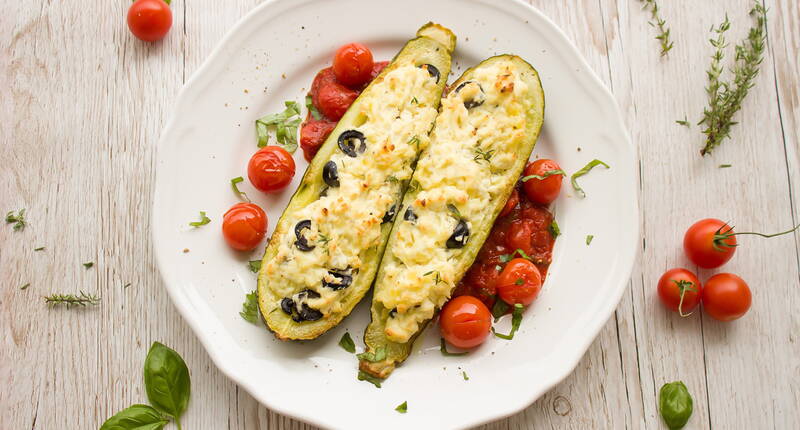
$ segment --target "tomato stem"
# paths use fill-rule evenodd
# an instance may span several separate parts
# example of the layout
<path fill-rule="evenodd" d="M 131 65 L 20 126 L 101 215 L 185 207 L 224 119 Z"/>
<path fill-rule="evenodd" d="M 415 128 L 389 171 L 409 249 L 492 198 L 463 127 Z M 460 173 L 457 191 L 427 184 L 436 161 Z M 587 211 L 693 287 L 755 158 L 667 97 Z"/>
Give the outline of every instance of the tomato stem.
<path fill-rule="evenodd" d="M 729 248 L 739 246 L 736 244 L 730 244 L 726 242 L 730 237 L 741 235 L 755 235 L 767 238 L 788 234 L 793 232 L 800 228 L 800 224 L 788 230 L 782 232 L 771 234 L 765 234 L 757 232 L 738 232 L 740 233 L 733 232 L 733 228 L 726 223 L 716 231 L 714 235 L 712 245 L 716 251 L 724 252 Z M 723 233 L 722 231 L 725 226 L 729 228 Z"/>
<path fill-rule="evenodd" d="M 684 314 L 682 307 L 686 291 L 690 291 L 697 292 L 697 290 L 692 282 L 683 280 L 673 280 L 679 288 L 680 292 L 680 299 L 678 307 L 678 312 L 681 317 L 686 317 L 690 316 L 694 312 L 689 312 L 688 314 Z"/>

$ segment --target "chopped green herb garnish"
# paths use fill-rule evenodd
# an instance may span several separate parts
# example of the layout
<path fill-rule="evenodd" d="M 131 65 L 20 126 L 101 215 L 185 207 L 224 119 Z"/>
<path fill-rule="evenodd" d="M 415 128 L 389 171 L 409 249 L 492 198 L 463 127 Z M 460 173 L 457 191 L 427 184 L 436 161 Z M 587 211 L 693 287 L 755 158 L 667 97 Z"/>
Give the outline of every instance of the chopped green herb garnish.
<path fill-rule="evenodd" d="M 237 196 L 238 197 L 243 198 L 248 202 L 250 202 L 250 200 L 246 194 L 245 192 L 240 191 L 237 184 L 243 182 L 243 178 L 242 176 L 231 179 L 231 185 L 234 192 Z"/>
<path fill-rule="evenodd" d="M 448 202 L 447 207 L 447 208 L 454 217 L 459 220 L 462 219 L 460 212 L 457 207 L 453 204 Z"/>
<path fill-rule="evenodd" d="M 284 102 L 286 109 L 282 112 L 265 116 L 256 120 L 256 128 L 258 139 L 258 147 L 263 147 L 268 144 L 269 136 L 269 129 L 274 127 L 276 141 L 278 145 L 282 147 L 287 151 L 291 153 L 295 152 L 297 148 L 297 135 L 298 127 L 302 121 L 300 114 L 300 109 L 297 103 L 293 101 Z"/>
<path fill-rule="evenodd" d="M 20 290 L 24 290 L 28 288 L 31 284 L 29 283 L 28 283 L 24 284 L 24 285 L 20 287 Z"/>
<path fill-rule="evenodd" d="M 45 247 L 37 247 L 39 248 L 35 248 L 34 251 L 36 252 L 45 250 Z"/>
<path fill-rule="evenodd" d="M 462 375 L 464 380 L 467 381 L 469 380 L 469 378 L 464 370 L 463 372 L 462 370 Z"/>
<path fill-rule="evenodd" d="M 688 128 L 690 127 L 690 123 L 688 121 L 687 117 L 685 116 L 684 120 L 676 120 L 675 122 L 680 125 L 684 126 Z"/>
<path fill-rule="evenodd" d="M 64 305 L 68 308 L 74 306 L 80 306 L 84 307 L 90 305 L 98 305 L 100 302 L 100 297 L 80 291 L 79 295 L 69 294 L 54 294 L 44 297 L 46 303 L 51 306 Z"/>
<path fill-rule="evenodd" d="M 586 238 L 586 244 L 587 246 L 590 245 L 594 237 L 593 235 L 587 235 Z"/>
<path fill-rule="evenodd" d="M 415 135 L 407 142 L 410 145 L 415 145 L 418 152 L 419 152 L 419 147 L 420 141 L 419 137 Z"/>
<path fill-rule="evenodd" d="M 452 353 L 446 350 L 446 343 L 444 339 L 445 338 L 441 338 L 440 349 L 441 354 L 444 356 L 462 356 L 468 354 L 468 351 L 466 351 L 458 353 Z"/>
<path fill-rule="evenodd" d="M 373 352 L 366 351 L 357 355 L 357 358 L 360 360 L 372 362 L 379 362 L 385 360 L 387 355 L 385 346 L 381 346 Z"/>
<path fill-rule="evenodd" d="M 319 112 L 316 107 L 313 103 L 313 100 L 311 96 L 306 96 L 305 101 L 305 105 L 307 109 L 311 114 L 314 119 L 319 120 L 323 117 L 321 115 Z"/>
<path fill-rule="evenodd" d="M 530 261 L 533 261 L 531 257 L 526 254 L 522 249 L 516 249 L 515 251 L 510 254 L 504 254 L 499 256 L 498 258 L 501 263 L 506 263 L 512 260 L 513 259 L 515 254 L 519 254 L 520 257 L 526 259 Z"/>
<path fill-rule="evenodd" d="M 261 260 L 250 260 L 252 261 L 248 261 L 248 267 L 250 271 L 254 273 L 258 273 L 260 270 L 262 262 Z"/>
<path fill-rule="evenodd" d="M 480 163 L 482 161 L 486 161 L 488 164 L 496 151 L 494 150 L 483 151 L 481 147 L 476 147 L 474 151 L 475 155 L 473 159 L 476 163 Z"/>
<path fill-rule="evenodd" d="M 722 164 L 718 166 L 720 167 L 718 168 L 729 168 L 733 166 L 730 164 Z"/>
<path fill-rule="evenodd" d="M 519 278 L 515 281 L 515 285 L 522 285 L 524 284 L 524 280 L 520 278 Z"/>
<path fill-rule="evenodd" d="M 396 411 L 403 414 L 407 413 L 407 401 L 404 401 L 402 404 L 398 405 L 395 409 Z"/>
<path fill-rule="evenodd" d="M 522 320 L 522 314 L 524 310 L 523 305 L 519 304 L 515 304 L 513 313 L 512 314 L 512 325 L 510 333 L 507 335 L 499 333 L 498 334 L 492 326 L 492 331 L 496 337 L 508 340 L 512 339 L 519 328 Z"/>
<path fill-rule="evenodd" d="M 345 332 L 339 340 L 338 345 L 348 352 L 351 353 L 355 353 L 355 344 L 349 333 L 350 332 Z"/>
<path fill-rule="evenodd" d="M 6 216 L 5 221 L 8 223 L 14 223 L 13 228 L 14 231 L 21 231 L 26 227 L 27 223 L 25 219 L 25 215 L 26 209 L 22 209 L 17 212 L 16 216 L 13 211 L 9 211 Z"/>
<path fill-rule="evenodd" d="M 418 104 L 418 101 L 416 97 L 414 96 L 411 101 L 412 104 Z"/>
<path fill-rule="evenodd" d="M 363 371 L 359 370 L 358 375 L 358 380 L 366 381 L 372 384 L 378 388 L 381 388 L 382 379 L 373 376 Z"/>
<path fill-rule="evenodd" d="M 531 179 L 535 179 L 542 180 L 547 178 L 551 176 L 558 175 L 567 176 L 563 170 L 558 169 L 556 170 L 550 170 L 546 172 L 542 175 L 530 175 L 522 177 L 520 181 L 522 182 L 526 182 Z"/>
<path fill-rule="evenodd" d="M 197 227 L 202 226 L 208 224 L 212 220 L 206 216 L 206 212 L 205 211 L 201 211 L 199 212 L 201 220 L 200 221 L 190 222 L 189 225 L 193 227 Z"/>
<path fill-rule="evenodd" d="M 509 306 L 503 299 L 497 298 L 492 308 L 491 312 L 496 322 L 499 319 L 508 312 Z"/>
<path fill-rule="evenodd" d="M 422 275 L 424 276 L 428 276 L 432 274 L 434 275 L 434 280 L 436 285 L 438 285 L 438 283 L 443 282 L 443 281 L 440 276 L 440 272 L 438 271 L 430 271 Z"/>
<path fill-rule="evenodd" d="M 86 269 L 88 269 L 94 266 L 94 262 L 87 262 L 82 264 Z"/>
<path fill-rule="evenodd" d="M 571 177 L 571 183 L 573 188 L 581 197 L 585 197 L 585 193 L 583 189 L 579 186 L 576 179 L 586 174 L 598 165 L 602 165 L 607 168 L 611 167 L 604 162 L 597 159 L 594 159 L 581 169 L 573 174 Z"/>
<path fill-rule="evenodd" d="M 254 290 L 246 295 L 245 300 L 242 305 L 242 308 L 239 314 L 243 319 L 253 324 L 257 324 L 259 319 L 258 296 L 257 290 Z"/>
<path fill-rule="evenodd" d="M 123 288 L 127 288 L 131 286 L 131 283 L 126 283 L 123 287 Z"/>
<path fill-rule="evenodd" d="M 554 219 L 553 219 L 548 229 L 553 237 L 554 238 L 556 238 L 561 234 L 559 226 L 556 220 Z"/>

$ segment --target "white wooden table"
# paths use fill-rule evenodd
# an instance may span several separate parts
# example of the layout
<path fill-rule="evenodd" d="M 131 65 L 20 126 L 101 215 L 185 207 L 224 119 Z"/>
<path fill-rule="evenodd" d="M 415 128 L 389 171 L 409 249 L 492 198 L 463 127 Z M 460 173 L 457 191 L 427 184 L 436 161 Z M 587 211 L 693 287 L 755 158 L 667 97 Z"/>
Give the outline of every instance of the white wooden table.
<path fill-rule="evenodd" d="M 180 351 L 191 369 L 193 387 L 190 408 L 183 421 L 186 429 L 306 429 L 305 425 L 269 411 L 221 374 L 173 307 L 156 270 L 150 236 L 156 142 L 179 89 L 230 27 L 259 1 L 174 0 L 174 26 L 164 42 L 144 44 L 130 36 L 124 19 L 129 2 L 4 1 L 0 12 L 0 212 L 27 207 L 30 226 L 21 233 L 0 225 L 0 326 L 2 330 L 0 385 L 0 429 L 90 429 L 129 404 L 146 401 L 140 370 L 149 345 L 156 339 Z M 642 247 L 629 287 L 616 311 L 571 376 L 523 412 L 486 428 L 662 428 L 655 395 L 664 382 L 683 379 L 696 399 L 690 428 L 800 428 L 800 234 L 767 240 L 743 236 L 734 260 L 723 268 L 747 279 L 754 294 L 752 310 L 741 320 L 727 325 L 697 314 L 683 320 L 664 310 L 655 297 L 655 284 L 662 271 L 674 266 L 690 266 L 681 251 L 682 231 L 698 218 L 715 217 L 734 222 L 741 229 L 771 232 L 796 224 L 800 215 L 800 6 L 797 0 L 769 0 L 768 50 L 760 74 L 730 139 L 705 159 L 698 155 L 703 140 L 698 127 L 684 128 L 673 122 L 687 115 L 696 122 L 704 108 L 709 27 L 728 13 L 733 23 L 728 40 L 738 42 L 749 26 L 749 0 L 662 1 L 662 13 L 672 31 L 675 48 L 663 59 L 639 0 L 532 1 L 567 33 L 617 99 L 640 155 Z M 40 297 L 55 291 L 75 292 L 80 289 L 101 294 L 101 306 L 84 310 L 47 309 Z M 80 263 L 95 261 L 88 271 Z"/>

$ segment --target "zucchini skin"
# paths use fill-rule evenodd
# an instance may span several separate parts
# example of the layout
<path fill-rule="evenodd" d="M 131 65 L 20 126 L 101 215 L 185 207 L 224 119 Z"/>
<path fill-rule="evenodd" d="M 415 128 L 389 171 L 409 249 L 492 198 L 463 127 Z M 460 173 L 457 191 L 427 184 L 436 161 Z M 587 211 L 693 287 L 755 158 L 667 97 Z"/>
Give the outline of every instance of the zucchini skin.
<path fill-rule="evenodd" d="M 354 102 L 328 137 L 307 169 L 300 184 L 278 222 L 262 259 L 262 267 L 258 277 L 258 300 L 260 313 L 268 329 L 280 340 L 306 340 L 316 338 L 341 322 L 364 296 L 371 286 L 390 231 L 392 223 L 382 224 L 379 244 L 362 252 L 362 267 L 354 277 L 342 302 L 342 309 L 316 321 L 296 322 L 281 310 L 279 303 L 282 298 L 270 288 L 270 277 L 265 270 L 268 262 L 277 255 L 280 238 L 286 235 L 293 235 L 292 214 L 302 209 L 318 199 L 325 186 L 322 176 L 324 166 L 339 148 L 337 138 L 344 131 L 353 127 L 359 119 L 359 109 L 363 98 L 372 96 L 371 88 L 397 67 L 397 59 L 412 59 L 415 64 L 433 64 L 445 78 L 450 72 L 452 48 L 456 39 L 451 31 L 437 24 L 428 23 L 419 30 L 416 37 L 405 44 L 389 65 L 373 81 Z M 440 79 L 436 86 L 438 93 L 434 94 L 433 108 L 437 107 L 447 79 Z M 405 183 L 399 187 L 395 201 L 400 201 L 405 190 Z M 452 41 L 452 46 L 442 45 L 443 40 Z"/>
<path fill-rule="evenodd" d="M 463 252 L 453 263 L 457 268 L 457 278 L 453 281 L 450 292 L 472 264 L 488 235 L 494 222 L 504 205 L 527 162 L 538 138 L 544 118 L 544 94 L 538 73 L 532 66 L 519 57 L 511 55 L 499 55 L 485 60 L 467 71 L 449 87 L 458 88 L 461 83 L 471 79 L 478 69 L 501 60 L 510 60 L 522 72 L 523 80 L 528 86 L 532 104 L 526 115 L 526 128 L 523 140 L 516 153 L 516 159 L 512 167 L 502 174 L 514 178 L 505 189 L 497 195 L 486 210 L 492 213 L 481 226 L 474 226 L 470 239 Z M 361 359 L 359 369 L 377 378 L 385 378 L 410 355 L 415 340 L 422 333 L 429 322 L 434 319 L 439 310 L 435 310 L 433 318 L 421 322 L 417 331 L 411 335 L 408 341 L 401 343 L 390 340 L 385 334 L 386 324 L 390 311 L 379 301 L 373 300 L 371 310 L 371 321 L 364 333 L 364 341 L 368 352 L 375 352 L 381 349 L 385 350 L 387 356 L 383 361 L 373 362 Z M 374 297 L 382 286 L 384 265 L 393 258 L 392 236 L 377 275 Z M 403 202 L 406 207 L 415 200 L 416 190 L 410 190 L 405 194 Z M 398 219 L 395 224 L 394 229 L 402 221 Z M 432 141 L 431 146 L 436 145 L 436 141 Z M 426 157 L 424 152 L 420 157 Z"/>

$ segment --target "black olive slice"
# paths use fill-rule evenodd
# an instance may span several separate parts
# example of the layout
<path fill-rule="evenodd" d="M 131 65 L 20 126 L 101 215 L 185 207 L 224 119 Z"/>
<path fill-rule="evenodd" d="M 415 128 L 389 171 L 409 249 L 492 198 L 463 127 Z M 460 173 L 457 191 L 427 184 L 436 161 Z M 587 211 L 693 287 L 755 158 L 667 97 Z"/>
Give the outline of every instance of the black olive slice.
<path fill-rule="evenodd" d="M 294 243 L 297 248 L 303 252 L 307 252 L 312 250 L 316 247 L 313 245 L 309 245 L 306 238 L 302 234 L 303 230 L 311 228 L 311 220 L 302 220 L 296 224 L 295 229 L 295 234 L 297 239 Z"/>
<path fill-rule="evenodd" d="M 327 196 L 329 187 L 325 187 L 320 191 L 319 196 L 319 197 L 323 197 Z"/>
<path fill-rule="evenodd" d="M 382 219 L 382 224 L 388 223 L 392 221 L 394 218 L 396 214 L 397 210 L 397 205 L 393 204 L 387 211 L 384 215 Z"/>
<path fill-rule="evenodd" d="M 467 224 L 464 220 L 460 220 L 454 230 L 453 234 L 447 239 L 446 245 L 448 249 L 461 248 L 467 244 L 469 237 L 470 233 Z"/>
<path fill-rule="evenodd" d="M 427 70 L 431 77 L 435 77 L 436 81 L 437 85 L 438 84 L 440 77 L 440 73 L 438 69 L 434 66 L 430 64 L 425 64 L 419 67 L 423 67 Z"/>
<path fill-rule="evenodd" d="M 409 221 L 414 222 L 416 221 L 418 217 L 417 216 L 413 211 L 411 207 L 408 207 L 405 212 L 403 218 L 405 221 Z"/>
<path fill-rule="evenodd" d="M 298 315 L 302 320 L 307 321 L 315 321 L 321 319 L 323 315 L 319 310 L 311 308 L 307 304 L 303 304 L 301 308 L 298 311 Z"/>
<path fill-rule="evenodd" d="M 396 316 L 397 312 L 397 308 L 394 308 L 389 311 L 389 316 L 390 318 L 394 318 Z"/>
<path fill-rule="evenodd" d="M 306 289 L 298 293 L 298 300 L 301 300 L 305 298 L 312 299 L 319 298 L 320 294 L 313 290 L 307 289 Z"/>
<path fill-rule="evenodd" d="M 338 176 L 338 171 L 336 163 L 333 161 L 329 161 L 324 165 L 322 177 L 324 182 L 331 187 L 339 187 L 340 184 Z"/>
<path fill-rule="evenodd" d="M 288 315 L 292 315 L 294 310 L 296 309 L 296 307 L 295 303 L 292 299 L 287 297 L 288 298 L 283 298 L 280 303 L 281 310 Z"/>
<path fill-rule="evenodd" d="M 469 80 L 464 82 L 463 82 L 456 87 L 455 92 L 456 93 L 460 92 L 461 89 L 468 84 L 473 83 L 477 85 L 480 90 L 479 95 L 469 100 L 464 100 L 464 106 L 468 109 L 482 105 L 485 101 L 485 94 L 481 86 L 478 82 Z"/>
<path fill-rule="evenodd" d="M 366 140 L 362 132 L 355 130 L 346 130 L 338 136 L 338 146 L 347 156 L 354 158 L 366 151 Z"/>
<path fill-rule="evenodd" d="M 330 288 L 335 291 L 346 288 L 352 284 L 353 278 L 351 274 L 344 272 L 331 270 L 327 272 L 336 279 L 336 282 L 328 282 L 323 279 L 321 284 L 325 287 Z"/>

